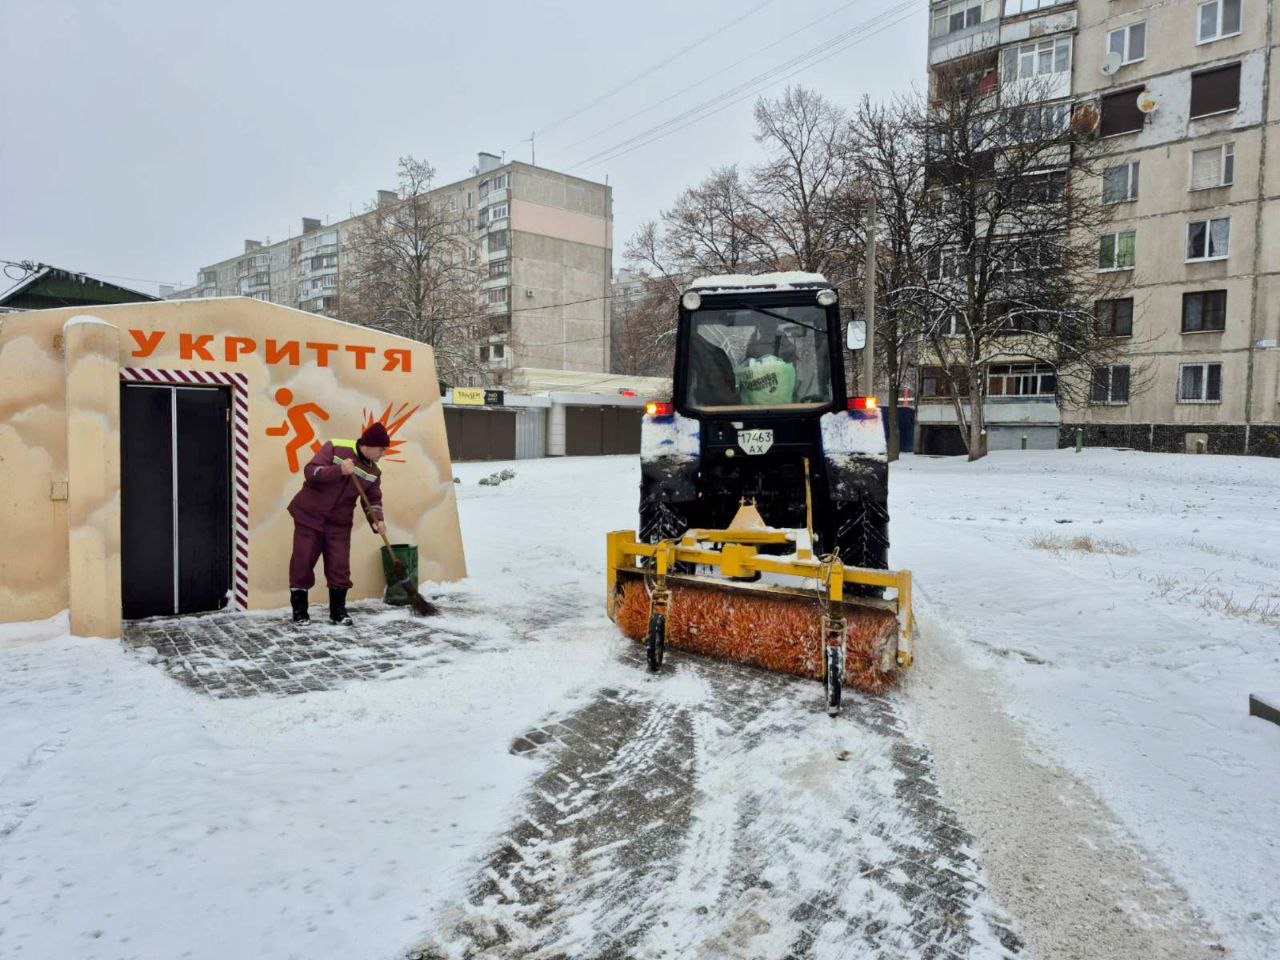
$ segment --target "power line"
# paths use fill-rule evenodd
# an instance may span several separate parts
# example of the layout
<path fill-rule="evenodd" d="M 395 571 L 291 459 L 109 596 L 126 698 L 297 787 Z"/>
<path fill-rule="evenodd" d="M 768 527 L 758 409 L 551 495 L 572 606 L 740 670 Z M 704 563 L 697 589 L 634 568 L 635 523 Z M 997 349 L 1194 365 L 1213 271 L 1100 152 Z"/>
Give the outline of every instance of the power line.
<path fill-rule="evenodd" d="M 777 40 L 758 49 L 749 55 L 686 86 L 649 106 L 637 111 L 594 133 L 562 148 L 562 151 L 567 151 L 606 133 L 637 117 L 649 112 L 718 77 L 751 60 L 828 19 L 863 1 L 851 0 L 846 3 Z"/>
<path fill-rule="evenodd" d="M 568 166 L 566 170 L 614 159 L 718 113 L 758 93 L 763 89 L 796 75 L 853 45 L 905 20 L 914 14 L 916 5 L 912 0 L 905 0 L 867 20 L 858 26 L 835 36 L 784 62 L 732 87 L 665 121 Z"/>
<path fill-rule="evenodd" d="M 134 282 L 150 283 L 177 286 L 182 284 L 171 281 L 132 277 L 100 273 L 96 271 L 68 270 L 68 273 L 80 274 L 94 278 L 101 278 Z M 39 269 L 51 265 L 29 261 L 22 261 L 0 260 L 5 266 L 16 266 L 33 273 Z"/>
<path fill-rule="evenodd" d="M 765 7 L 771 5 L 776 0 L 764 0 L 754 7 L 673 53 L 616 87 L 590 101 L 585 105 L 541 128 L 540 132 L 545 133 L 578 116 L 637 82 L 649 76 L 658 70 L 704 43 L 720 35 L 738 23 L 746 19 Z"/>

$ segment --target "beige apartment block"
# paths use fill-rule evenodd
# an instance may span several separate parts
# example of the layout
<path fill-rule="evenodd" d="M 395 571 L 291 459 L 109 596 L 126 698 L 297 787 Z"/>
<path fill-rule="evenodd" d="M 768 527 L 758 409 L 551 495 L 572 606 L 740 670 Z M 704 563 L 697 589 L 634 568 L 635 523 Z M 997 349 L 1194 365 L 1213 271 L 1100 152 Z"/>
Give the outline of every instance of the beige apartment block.
<path fill-rule="evenodd" d="M 1075 94 L 1078 101 L 1097 103 L 1113 207 L 1112 230 L 1132 233 L 1134 256 L 1117 297 L 1132 301 L 1131 353 L 1134 388 L 1128 397 L 1107 397 L 1105 374 L 1087 408 L 1063 411 L 1064 440 L 1081 427 L 1088 442 L 1116 443 L 1148 449 L 1280 455 L 1280 108 L 1272 0 L 1169 0 L 1157 4 L 1129 0 L 1082 1 L 1075 43 Z"/>
<path fill-rule="evenodd" d="M 1054 420 L 1060 444 L 1072 443 L 1080 430 L 1086 442 L 1171 451 L 1205 449 L 1211 452 L 1280 455 L 1280 100 L 1274 0 L 951 0 L 931 4 L 930 69 L 934 72 L 986 58 L 983 92 L 1005 89 L 1029 67 L 1054 98 L 1099 111 L 1099 144 L 1106 153 L 1104 182 L 1078 184 L 1113 200 L 1109 233 L 1133 255 L 1112 268 L 1121 289 L 1098 309 L 1128 343 L 1129 369 L 1100 371 L 1089 403 L 1042 418 L 1041 432 Z M 922 396 L 920 422 L 945 426 L 955 418 Z M 993 406 L 987 417 L 999 431 L 1002 411 Z"/>
<path fill-rule="evenodd" d="M 608 304 L 613 248 L 612 194 L 609 186 L 521 162 L 508 162 L 483 152 L 472 176 L 434 189 L 429 193 L 455 215 L 469 237 L 482 278 L 477 314 L 485 320 L 488 333 L 479 348 L 484 374 L 475 385 L 504 385 L 516 367 L 587 371 L 609 370 Z M 302 233 L 271 244 L 247 239 L 242 253 L 199 269 L 195 286 L 166 293 L 170 299 L 246 296 L 343 319 L 340 289 L 343 269 L 351 263 L 347 240 L 363 213 L 329 225 L 316 218 L 302 218 Z M 394 201 L 394 191 L 379 191 L 376 203 Z"/>

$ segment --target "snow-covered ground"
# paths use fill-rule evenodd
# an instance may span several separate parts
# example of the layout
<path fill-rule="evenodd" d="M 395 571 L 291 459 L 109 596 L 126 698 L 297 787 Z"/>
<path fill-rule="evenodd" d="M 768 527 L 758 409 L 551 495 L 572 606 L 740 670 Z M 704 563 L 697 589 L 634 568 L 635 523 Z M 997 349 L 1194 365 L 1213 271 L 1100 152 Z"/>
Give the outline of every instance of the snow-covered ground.
<path fill-rule="evenodd" d="M 508 751 L 513 738 L 592 701 L 602 688 L 634 688 L 637 671 L 618 657 L 627 647 L 603 616 L 603 533 L 633 526 L 637 469 L 633 457 L 516 463 L 516 478 L 493 488 L 475 482 L 501 465 L 462 465 L 459 492 L 471 579 L 442 597 L 466 612 L 447 624 L 490 637 L 473 652 L 403 677 L 292 697 L 217 701 L 194 692 L 115 642 L 65 637 L 65 621 L 0 627 L 0 956 L 27 958 L 341 958 L 390 956 L 428 934 L 438 913 L 462 901 L 471 880 L 543 768 Z M 922 675 L 946 662 L 982 677 L 1044 764 L 1060 764 L 1110 809 L 1097 825 L 1184 891 L 1208 928 L 1239 958 L 1266 960 L 1280 954 L 1280 728 L 1246 717 L 1247 694 L 1280 689 L 1280 463 L 1251 459 L 1059 451 L 999 453 L 978 464 L 909 457 L 892 469 L 892 563 L 913 569 L 925 632 L 918 646 Z M 938 683 L 909 683 L 899 702 L 930 731 L 941 726 L 919 697 Z M 1034 947 L 1036 920 L 1013 913 Z M 688 697 L 697 685 L 686 679 L 671 695 Z M 980 841 L 1002 842 L 975 822 Z M 938 739 L 940 764 L 952 748 Z"/>
<path fill-rule="evenodd" d="M 1280 728 L 1247 715 L 1248 694 L 1280 691 L 1280 462 L 1257 458 L 1180 456 L 1088 450 L 997 453 L 973 465 L 959 459 L 907 458 L 892 471 L 892 562 L 914 569 L 922 604 L 936 628 L 919 655 L 928 658 L 928 644 L 950 643 L 973 663 L 997 669 L 1005 709 L 1025 725 L 1031 741 L 1094 788 L 1136 840 L 1175 878 L 1237 956 L 1262 959 L 1280 956 Z"/>

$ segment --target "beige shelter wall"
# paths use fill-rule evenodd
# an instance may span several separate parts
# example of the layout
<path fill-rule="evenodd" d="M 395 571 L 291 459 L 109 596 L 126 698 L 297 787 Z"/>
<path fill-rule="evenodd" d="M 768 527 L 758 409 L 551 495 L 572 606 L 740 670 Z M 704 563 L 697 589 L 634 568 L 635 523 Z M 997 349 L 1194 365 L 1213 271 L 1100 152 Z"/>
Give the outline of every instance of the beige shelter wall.
<path fill-rule="evenodd" d="M 419 545 L 421 579 L 451 581 L 466 574 L 441 402 L 432 351 L 426 345 L 246 297 L 42 311 L 6 317 L 0 341 L 0 462 L 30 464 L 30 474 L 3 490 L 4 518 L 20 534 L 6 541 L 23 543 L 21 555 L 7 547 L 0 562 L 0 621 L 47 617 L 67 606 L 67 533 L 65 505 L 49 499 L 51 485 L 66 479 L 65 383 L 60 340 L 63 323 L 77 316 L 92 316 L 119 329 L 120 368 L 234 372 L 247 376 L 249 408 L 249 606 L 254 609 L 286 606 L 293 523 L 286 506 L 302 484 L 300 469 L 313 456 L 309 444 L 336 438 L 355 439 L 366 420 L 387 418 L 396 444 L 383 462 L 384 503 L 390 539 Z M 352 542 L 353 598 L 379 596 L 384 585 L 377 537 L 358 514 Z M 316 601 L 324 594 L 323 570 L 318 563 Z M 146 464 L 122 463 L 121 470 L 146 469 Z"/>
<path fill-rule="evenodd" d="M 122 633 L 120 536 L 121 530 L 119 342 L 120 331 L 112 325 L 87 316 L 76 316 L 63 327 L 66 379 L 66 401 L 67 471 L 70 482 L 68 499 L 70 628 L 75 635 L 117 638 Z"/>
<path fill-rule="evenodd" d="M 33 620 L 49 617 L 68 607 L 69 544 L 66 494 L 63 486 L 67 477 L 66 373 L 63 357 L 63 325 L 76 311 L 55 311 L 60 317 L 41 312 L 0 315 L 0 464 L 5 480 L 0 485 L 0 581 L 0 622 Z"/>

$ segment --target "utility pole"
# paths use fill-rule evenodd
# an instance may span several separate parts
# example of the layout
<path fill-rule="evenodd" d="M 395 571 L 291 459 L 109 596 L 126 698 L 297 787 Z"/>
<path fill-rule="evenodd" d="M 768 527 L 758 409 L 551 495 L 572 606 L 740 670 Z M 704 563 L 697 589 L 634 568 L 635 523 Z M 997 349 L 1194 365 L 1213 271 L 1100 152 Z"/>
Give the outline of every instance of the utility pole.
<path fill-rule="evenodd" d="M 536 131 L 534 131 L 529 138 L 521 142 L 529 142 L 531 145 L 531 165 L 536 167 L 536 146 L 535 141 L 536 135 Z"/>
<path fill-rule="evenodd" d="M 864 310 L 866 329 L 866 342 L 864 348 L 864 381 L 861 392 L 865 396 L 873 395 L 874 388 L 874 318 L 876 291 L 875 282 L 876 273 L 875 266 L 877 206 L 875 185 L 872 183 L 868 192 L 866 223 L 866 242 L 864 275 Z"/>

